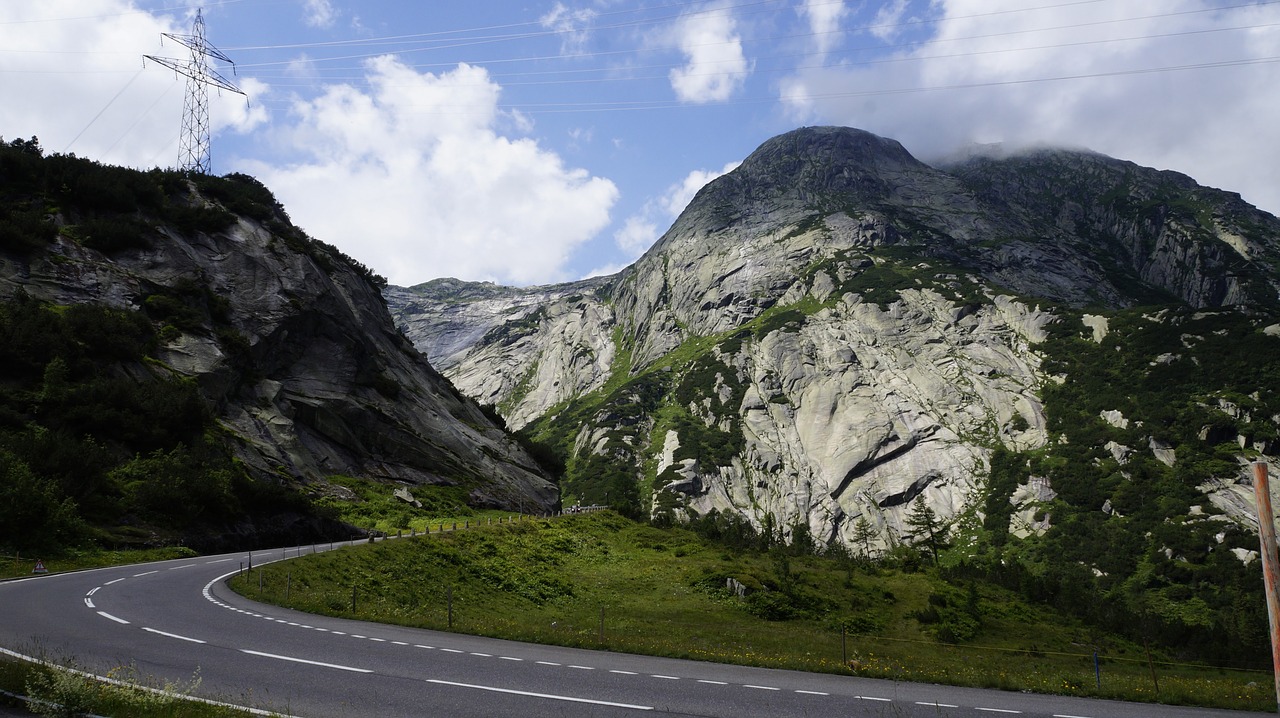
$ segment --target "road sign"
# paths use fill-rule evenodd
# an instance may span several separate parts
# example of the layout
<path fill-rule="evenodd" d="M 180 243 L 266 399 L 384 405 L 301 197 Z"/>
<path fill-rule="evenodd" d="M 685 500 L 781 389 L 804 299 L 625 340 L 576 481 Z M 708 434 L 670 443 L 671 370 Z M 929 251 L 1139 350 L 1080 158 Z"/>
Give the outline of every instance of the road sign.
<path fill-rule="evenodd" d="M 33 574 L 43 574 L 48 573 L 48 571 L 44 564 L 42 560 L 36 560 L 35 566 L 33 570 Z"/>

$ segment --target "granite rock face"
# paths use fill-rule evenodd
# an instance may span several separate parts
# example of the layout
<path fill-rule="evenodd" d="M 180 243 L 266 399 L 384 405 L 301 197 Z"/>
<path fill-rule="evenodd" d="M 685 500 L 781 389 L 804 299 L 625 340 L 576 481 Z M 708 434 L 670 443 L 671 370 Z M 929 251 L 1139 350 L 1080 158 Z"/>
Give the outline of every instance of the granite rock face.
<path fill-rule="evenodd" d="M 152 247 L 102 254 L 61 236 L 36 258 L 0 257 L 0 297 L 21 293 L 57 304 L 96 303 L 137 310 L 146 306 L 147 298 L 179 287 L 217 305 L 216 319 L 164 337 L 153 371 L 193 378 L 214 409 L 238 456 L 252 475 L 264 481 L 311 480 L 337 474 L 396 480 L 416 484 L 458 484 L 470 486 L 478 503 L 555 507 L 558 493 L 534 462 L 504 431 L 490 423 L 476 404 L 459 393 L 396 328 L 376 285 L 317 242 L 304 252 L 276 232 L 282 225 L 240 216 L 226 230 L 208 233 L 158 225 Z M 188 203 L 213 206 L 191 186 Z"/>
<path fill-rule="evenodd" d="M 1039 389 L 1070 379 L 1043 373 L 1039 346 L 1062 310 L 1095 307 L 1089 338 L 1100 343 L 1108 333 L 1103 311 L 1160 301 L 1207 307 L 1247 303 L 1275 307 L 1280 222 L 1229 193 L 1201 187 L 1188 178 L 1085 152 L 1041 151 L 1009 157 L 976 156 L 943 168 L 922 164 L 894 141 L 849 128 L 804 128 L 769 140 L 732 172 L 706 185 L 665 235 L 637 262 L 613 277 L 525 290 L 449 281 L 388 293 L 393 312 L 415 344 L 439 355 L 440 365 L 462 392 L 499 409 L 510 425 L 561 443 L 571 460 L 564 491 L 594 502 L 603 499 L 579 467 L 613 466 L 636 482 L 643 512 L 679 517 L 716 511 L 740 514 L 760 528 L 805 525 L 818 540 L 850 544 L 855 522 L 865 518 L 878 531 L 881 546 L 911 538 L 905 520 L 910 504 L 921 497 L 947 521 L 978 505 L 994 447 L 1029 450 L 1049 441 Z M 1045 501 L 1051 487 L 1022 492 L 1026 501 Z M 1036 530 L 1035 510 L 1020 518 L 1019 531 Z"/>

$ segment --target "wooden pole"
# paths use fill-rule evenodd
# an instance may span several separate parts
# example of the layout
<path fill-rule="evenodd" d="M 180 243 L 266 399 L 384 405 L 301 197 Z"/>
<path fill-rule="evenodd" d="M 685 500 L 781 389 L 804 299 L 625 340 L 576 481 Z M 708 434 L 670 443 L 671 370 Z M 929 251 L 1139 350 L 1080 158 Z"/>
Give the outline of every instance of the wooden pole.
<path fill-rule="evenodd" d="M 1268 612 L 1273 660 L 1273 671 L 1276 688 L 1277 708 L 1280 711 L 1280 598 L 1277 594 L 1277 585 L 1280 578 L 1280 557 L 1277 550 L 1276 533 L 1268 482 L 1268 464 L 1263 461 L 1254 461 L 1253 466 L 1255 496 L 1259 518 L 1259 532 L 1263 573 Z"/>

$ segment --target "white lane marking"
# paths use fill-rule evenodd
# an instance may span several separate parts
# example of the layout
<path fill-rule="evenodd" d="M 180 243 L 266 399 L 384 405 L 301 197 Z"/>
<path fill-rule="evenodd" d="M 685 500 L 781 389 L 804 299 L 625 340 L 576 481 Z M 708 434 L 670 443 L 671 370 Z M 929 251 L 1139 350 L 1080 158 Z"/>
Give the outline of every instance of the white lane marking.
<path fill-rule="evenodd" d="M 142 627 L 142 630 L 150 632 L 158 635 L 190 642 L 200 644 L 205 644 L 206 641 L 170 633 L 147 627 Z"/>
<path fill-rule="evenodd" d="M 1080 716 L 1065 714 L 1054 714 L 1052 718 L 1092 718 L 1085 716 Z"/>
<path fill-rule="evenodd" d="M 357 634 L 352 634 L 351 635 L 353 638 L 362 639 L 368 638 L 366 636 Z"/>
<path fill-rule="evenodd" d="M 1009 714 L 1020 714 L 1023 712 L 1018 710 L 1004 709 L 993 708 L 975 707 L 975 710 L 979 711 Z"/>
<path fill-rule="evenodd" d="M 876 701 L 881 702 L 892 702 L 891 699 L 877 697 L 861 696 L 855 696 L 855 698 L 862 700 Z"/>
<path fill-rule="evenodd" d="M 700 683 L 714 685 L 718 685 L 723 686 L 728 685 L 728 683 L 719 681 L 699 679 L 697 682 Z"/>
<path fill-rule="evenodd" d="M 123 577 L 121 578 L 115 579 L 111 581 L 106 582 L 104 585 L 111 585 L 118 582 L 126 580 L 127 577 Z"/>
<path fill-rule="evenodd" d="M 524 659 L 516 657 L 504 656 L 500 656 L 500 660 L 506 660 L 511 661 L 522 662 Z"/>
<path fill-rule="evenodd" d="M 235 558 L 224 558 L 226 559 L 215 560 L 206 562 L 206 564 L 214 564 L 233 561 Z"/>
<path fill-rule="evenodd" d="M 563 664 L 553 662 L 545 661 L 536 661 L 536 663 L 541 665 L 556 666 L 560 666 Z"/>
<path fill-rule="evenodd" d="M 128 625 L 130 622 L 126 620 L 119 618 L 105 612 L 101 611 L 97 611 L 98 614 L 102 616 L 118 623 Z"/>
<path fill-rule="evenodd" d="M 460 654 L 466 652 L 461 650 L 455 649 L 443 648 L 439 650 L 441 650 L 444 652 Z"/>
<path fill-rule="evenodd" d="M 92 596 L 94 595 L 100 590 L 101 586 L 94 588 L 87 592 L 86 596 Z"/>
<path fill-rule="evenodd" d="M 169 568 L 170 571 L 174 570 L 178 570 L 193 567 L 194 567 L 198 564 L 188 564 L 185 565 L 174 567 Z"/>
<path fill-rule="evenodd" d="M 629 671 L 619 670 L 611 670 L 608 672 L 612 673 L 624 675 L 638 675 L 638 673 Z"/>
<path fill-rule="evenodd" d="M 588 670 L 596 670 L 592 667 L 579 665 L 570 665 L 566 667 L 571 669 Z"/>
<path fill-rule="evenodd" d="M 805 690 L 801 690 L 797 689 L 794 693 L 800 694 L 822 696 L 829 696 L 829 693 L 814 691 Z"/>
<path fill-rule="evenodd" d="M 140 577 L 149 575 L 154 574 L 159 572 L 159 570 L 154 570 L 136 574 L 132 577 Z"/>
<path fill-rule="evenodd" d="M 331 631 L 332 634 L 337 635 L 347 635 L 346 633 L 339 631 L 333 630 L 335 631 Z"/>
<path fill-rule="evenodd" d="M 428 679 L 429 683 L 493 692 L 539 698 L 612 707 L 626 708 L 638 710 L 650 711 L 655 709 L 651 706 L 647 706 L 604 701 L 559 695 L 538 693 L 456 682 Z"/>
<path fill-rule="evenodd" d="M 96 608 L 93 602 L 90 597 L 85 597 L 84 602 L 88 608 Z"/>
<path fill-rule="evenodd" d="M 680 680 L 679 677 L 663 675 L 655 674 L 651 674 L 650 677 L 659 679 L 674 680 Z"/>
<path fill-rule="evenodd" d="M 477 652 L 472 652 L 469 654 L 474 656 L 481 657 L 493 657 L 492 654 L 483 653 Z"/>
<path fill-rule="evenodd" d="M 775 691 L 781 690 L 776 687 L 747 684 L 745 684 L 741 687 L 755 689 Z"/>
<path fill-rule="evenodd" d="M 935 702 L 922 702 L 918 701 L 914 703 L 918 704 L 917 705 L 942 708 L 942 707 L 949 708 L 958 708 L 958 705 L 946 704 L 939 703 Z"/>
<path fill-rule="evenodd" d="M 434 647 L 420 644 L 415 644 L 415 647 L 424 649 L 433 650 L 434 650 Z"/>
<path fill-rule="evenodd" d="M 264 657 L 287 661 L 360 673 L 373 673 L 371 670 L 336 664 L 314 661 L 299 658 L 267 653 L 245 649 L 240 649 L 243 653 Z"/>
<path fill-rule="evenodd" d="M 408 646 L 409 644 L 405 642 L 399 641 L 392 641 L 390 642 L 394 645 L 404 646 Z"/>

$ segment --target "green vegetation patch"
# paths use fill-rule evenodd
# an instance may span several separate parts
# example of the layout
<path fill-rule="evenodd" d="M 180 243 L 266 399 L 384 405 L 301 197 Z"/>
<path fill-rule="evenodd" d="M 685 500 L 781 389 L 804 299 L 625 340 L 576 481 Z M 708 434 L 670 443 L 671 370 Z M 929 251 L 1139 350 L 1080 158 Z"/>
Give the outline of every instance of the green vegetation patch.
<path fill-rule="evenodd" d="M 1195 668 L 1154 651 L 1150 666 L 1142 646 L 1084 626 L 1073 618 L 993 585 L 857 560 L 840 551 L 825 557 L 763 541 L 760 534 L 737 526 L 742 542 L 706 539 L 687 529 L 659 529 L 605 513 L 482 525 L 478 528 L 356 546 L 260 567 L 232 579 L 232 587 L 248 597 L 315 613 L 543 643 L 831 673 L 1112 698 L 1167 701 L 1257 710 L 1275 709 L 1268 673 Z M 723 539 L 734 534 L 734 519 L 711 520 Z M 1092 652 L 1096 649 L 1103 660 L 1101 687 L 1096 684 Z M 1159 696 L 1151 680 L 1152 664 L 1158 673 Z"/>

